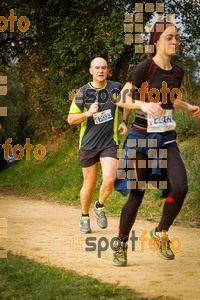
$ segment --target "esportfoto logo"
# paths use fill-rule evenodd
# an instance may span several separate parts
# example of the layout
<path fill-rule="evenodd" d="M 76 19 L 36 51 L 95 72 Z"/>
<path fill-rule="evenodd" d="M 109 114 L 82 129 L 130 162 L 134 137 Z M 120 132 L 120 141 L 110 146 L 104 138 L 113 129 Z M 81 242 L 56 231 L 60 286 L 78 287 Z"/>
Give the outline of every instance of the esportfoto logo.
<path fill-rule="evenodd" d="M 114 251 L 114 242 L 116 239 L 116 237 L 111 238 L 111 240 L 103 236 L 104 237 L 87 236 L 85 240 L 79 237 L 75 237 L 71 238 L 68 244 L 70 248 L 74 251 L 97 252 L 97 258 L 101 258 L 102 253 L 107 251 L 109 248 Z M 131 241 L 130 248 L 131 251 L 136 251 L 136 244 L 138 243 L 139 249 L 143 254 L 147 249 L 151 252 L 157 252 L 160 246 L 164 251 L 166 249 L 168 237 L 163 237 L 161 245 L 159 240 L 154 237 L 151 238 L 147 237 L 147 230 L 143 230 L 140 236 L 136 236 L 135 231 L 136 230 L 132 230 L 129 240 Z M 173 236 L 170 240 L 170 247 L 174 253 L 178 253 L 182 248 L 182 242 L 179 236 Z"/>
<path fill-rule="evenodd" d="M 14 32 L 16 27 L 17 25 L 18 30 L 24 33 L 25 32 L 29 29 L 30 25 L 30 21 L 29 20 L 26 16 L 21 16 L 18 20 L 17 15 L 16 17 L 13 9 L 10 10 L 10 15 L 6 20 L 6 17 L 4 16 L 0 16 L 0 32 L 5 32 L 8 28 L 10 32 Z M 15 23 L 16 21 L 16 24 Z"/>

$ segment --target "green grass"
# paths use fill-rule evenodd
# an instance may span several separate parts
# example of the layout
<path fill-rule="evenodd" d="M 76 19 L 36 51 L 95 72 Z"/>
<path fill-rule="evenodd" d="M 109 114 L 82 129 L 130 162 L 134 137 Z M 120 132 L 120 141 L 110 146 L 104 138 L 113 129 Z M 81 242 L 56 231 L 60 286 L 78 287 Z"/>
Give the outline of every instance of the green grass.
<path fill-rule="evenodd" d="M 33 156 L 30 161 L 26 161 L 25 158 L 18 162 L 13 166 L 5 170 L 0 173 L 0 185 L 2 189 L 11 191 L 16 194 L 30 196 L 35 196 L 39 198 L 65 202 L 71 205 L 80 205 L 79 194 L 82 183 L 82 174 L 78 162 L 77 155 L 78 157 L 77 141 L 74 143 L 67 141 L 60 146 L 58 151 L 47 152 L 46 157 L 41 161 L 37 161 Z M 180 143 L 180 149 L 187 168 L 189 183 L 189 191 L 183 207 L 176 221 L 185 225 L 200 226 L 200 177 L 199 173 L 200 165 L 199 155 L 200 151 L 200 143 L 199 134 L 196 137 L 188 139 L 184 142 Z M 161 212 L 164 200 L 160 199 L 160 190 L 147 190 L 143 203 L 138 213 L 138 217 L 147 220 L 157 221 L 160 217 Z M 108 211 L 112 214 L 119 215 L 122 207 L 128 197 L 124 197 L 119 193 L 114 191 L 109 198 L 106 205 Z M 97 185 L 94 196 L 94 201 L 98 196 L 98 192 L 101 182 L 101 171 L 99 167 L 99 175 Z"/>
<path fill-rule="evenodd" d="M 22 257 L 16 256 L 9 253 L 8 258 L 6 259 L 0 259 L 0 299 L 5 300 L 40 300 L 83 299 L 115 299 L 122 300 L 135 299 L 133 300 L 148 299 L 127 288 L 120 288 L 115 285 L 106 284 L 87 276 L 80 276 L 74 272 L 67 271 L 61 268 L 55 268 L 51 266 L 40 264 Z"/>
<path fill-rule="evenodd" d="M 183 159 L 186 165 L 189 181 L 189 190 L 190 188 L 188 195 L 184 204 L 184 207 L 180 215 L 180 218 L 184 213 L 184 217 L 188 220 L 189 220 L 195 224 L 195 220 L 200 220 L 200 176 L 199 172 L 200 168 L 200 161 L 199 157 L 200 151 L 200 136 L 199 134 L 196 138 L 190 139 L 185 142 L 181 145 L 181 150 Z"/>
<path fill-rule="evenodd" d="M 36 160 L 33 156 L 29 162 L 24 158 L 16 163 L 11 167 L 5 170 L 0 173 L 0 184 L 4 189 L 11 190 L 24 195 L 35 195 L 43 197 L 50 197 L 50 198 L 69 202 L 69 204 L 77 204 L 79 195 L 79 190 L 81 186 L 82 178 L 81 170 L 79 169 L 77 159 L 77 145 L 72 147 L 69 143 L 65 143 L 60 149 L 59 151 L 48 152 L 48 148 L 46 157 L 42 161 Z"/>
<path fill-rule="evenodd" d="M 126 289 L 120 289 L 114 285 L 104 284 L 94 279 L 64 270 L 36 263 L 27 259 L 9 254 L 8 259 L 0 259 L 0 299 L 40 299 L 97 299 L 145 299 L 134 294 L 134 292 Z M 77 161 L 78 151 L 78 138 L 69 136 L 64 143 L 60 145 L 58 151 L 49 151 L 47 146 L 47 156 L 41 161 L 37 161 L 33 156 L 29 162 L 24 158 L 13 166 L 5 170 L 0 172 L 0 184 L 1 190 L 9 191 L 19 195 L 34 196 L 39 198 L 65 202 L 71 205 L 80 205 L 79 194 L 82 183 L 82 173 Z M 178 123 L 182 125 L 181 134 L 179 140 L 181 153 L 186 165 L 189 182 L 189 192 L 183 207 L 176 221 L 183 225 L 200 226 L 200 174 L 199 176 L 200 162 L 199 156 L 200 150 L 200 135 L 195 132 L 197 128 L 195 123 L 189 119 L 185 124 L 190 124 L 191 128 L 188 133 L 184 133 L 184 121 L 185 115 L 180 114 Z M 157 221 L 160 217 L 164 200 L 160 199 L 161 192 L 158 190 L 147 191 L 142 205 L 138 213 L 138 217 L 146 220 Z M 119 215 L 122 207 L 127 198 L 114 191 L 108 200 L 106 205 L 109 213 L 115 215 Z M 99 176 L 95 192 L 94 199 L 98 198 L 98 192 L 101 182 L 101 171 L 99 168 Z"/>
<path fill-rule="evenodd" d="M 43 160 L 38 161 L 32 156 L 31 160 L 27 161 L 25 157 L 10 168 L 0 172 L 0 188 L 6 190 L 10 190 L 16 194 L 30 196 L 36 196 L 40 198 L 65 202 L 71 205 L 80 205 L 79 193 L 82 185 L 82 174 L 81 169 L 78 164 L 78 132 L 76 127 L 71 127 L 71 132 L 68 131 L 65 138 L 59 146 L 57 151 L 49 151 L 47 145 L 47 155 Z M 194 120 L 191 116 L 181 112 L 175 112 L 175 119 L 177 123 L 178 141 L 181 153 L 186 165 L 189 183 L 189 190 L 183 207 L 176 221 L 185 225 L 200 226 L 200 176 L 199 172 L 200 166 L 200 161 L 199 157 L 200 149 L 200 130 L 199 121 Z M 160 190 L 147 190 L 143 203 L 138 213 L 138 217 L 147 220 L 157 221 L 160 217 L 161 212 L 164 200 L 160 199 Z M 119 193 L 114 191 L 109 198 L 106 205 L 108 211 L 112 214 L 119 215 L 122 207 L 128 197 L 124 197 Z M 97 185 L 94 195 L 94 200 L 98 198 L 98 191 L 101 184 L 101 171 L 99 167 L 99 173 Z M 196 98 L 196 104 L 199 104 L 199 93 Z"/>
<path fill-rule="evenodd" d="M 199 121 L 196 121 L 192 116 L 181 111 L 174 111 L 174 120 L 176 121 L 178 130 L 178 136 L 179 142 L 185 141 L 186 139 L 191 138 L 200 133 L 200 130 Z"/>

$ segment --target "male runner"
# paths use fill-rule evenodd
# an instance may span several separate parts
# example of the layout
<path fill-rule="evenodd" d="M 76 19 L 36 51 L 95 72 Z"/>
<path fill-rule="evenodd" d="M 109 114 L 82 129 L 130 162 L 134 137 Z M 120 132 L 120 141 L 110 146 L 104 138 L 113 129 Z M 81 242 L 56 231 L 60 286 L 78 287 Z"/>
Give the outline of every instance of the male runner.
<path fill-rule="evenodd" d="M 118 109 L 114 102 L 119 94 L 122 87 L 120 83 L 112 81 L 106 79 L 108 74 L 108 68 L 106 60 L 100 57 L 97 57 L 91 61 L 89 72 L 92 76 L 92 81 L 81 87 L 71 105 L 67 121 L 70 125 L 81 124 L 79 147 L 79 163 L 82 168 L 83 178 L 83 185 L 80 192 L 80 197 L 82 212 L 80 220 L 80 233 L 91 233 L 90 223 L 89 210 L 97 180 L 97 173 L 98 163 L 100 162 L 102 170 L 102 183 L 99 192 L 99 199 L 94 203 L 93 212 L 96 216 L 97 225 L 102 229 L 107 227 L 107 221 L 104 204 L 107 199 L 112 192 L 117 170 L 117 152 L 118 144 L 117 129 L 121 130 L 121 134 L 127 134 L 126 119 L 118 127 Z"/>

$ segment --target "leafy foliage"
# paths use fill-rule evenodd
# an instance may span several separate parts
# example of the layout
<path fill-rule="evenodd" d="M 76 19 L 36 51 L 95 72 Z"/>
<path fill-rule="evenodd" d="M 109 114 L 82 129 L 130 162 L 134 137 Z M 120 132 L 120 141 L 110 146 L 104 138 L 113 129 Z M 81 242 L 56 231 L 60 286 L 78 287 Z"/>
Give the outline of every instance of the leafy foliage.
<path fill-rule="evenodd" d="M 0 119 L 5 133 L 1 137 L 15 137 L 21 143 L 25 136 L 38 138 L 43 136 L 47 137 L 53 133 L 67 130 L 66 116 L 70 105 L 69 96 L 70 91 L 78 88 L 91 79 L 88 70 L 90 62 L 95 56 L 102 56 L 108 60 L 110 67 L 109 78 L 124 83 L 130 67 L 134 66 L 142 58 L 134 53 L 134 45 L 124 45 L 124 13 L 134 13 L 134 1 L 122 0 L 108 1 L 102 0 L 98 1 L 46 0 L 42 1 L 36 0 L 29 2 L 22 0 L 4 0 L 1 4 L 1 14 L 7 18 L 13 8 L 17 17 L 26 16 L 30 21 L 30 29 L 23 34 L 17 27 L 17 22 L 15 22 L 15 31 L 10 33 L 9 28 L 4 32 L 0 34 L 1 51 L 0 56 L 0 75 L 8 74 L 9 90 L 7 98 L 1 95 L 1 105 L 7 103 L 9 110 L 8 117 Z M 199 7 L 189 1 L 165 1 L 165 13 L 176 13 L 176 18 L 181 21 L 185 34 L 181 33 L 183 46 L 176 59 L 182 63 L 194 82 L 198 76 L 196 60 L 199 56 L 199 21 L 198 17 Z M 143 10 L 143 23 L 151 19 L 153 13 L 148 13 Z M 11 132 L 6 124 L 13 124 Z M 142 1 L 144 5 L 149 1 Z M 155 0 L 150 3 L 157 4 Z"/>

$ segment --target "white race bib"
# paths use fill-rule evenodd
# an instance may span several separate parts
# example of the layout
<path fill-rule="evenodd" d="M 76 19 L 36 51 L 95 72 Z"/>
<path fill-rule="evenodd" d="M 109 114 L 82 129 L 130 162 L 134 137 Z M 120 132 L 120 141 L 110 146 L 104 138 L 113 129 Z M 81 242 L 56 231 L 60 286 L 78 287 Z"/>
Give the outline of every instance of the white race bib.
<path fill-rule="evenodd" d="M 147 132 L 163 132 L 170 131 L 175 129 L 176 125 L 175 120 L 174 122 L 172 114 L 173 110 L 164 110 L 164 114 L 160 117 L 149 117 L 151 116 L 147 115 Z"/>
<path fill-rule="evenodd" d="M 106 110 L 93 114 L 94 122 L 96 124 L 100 124 L 106 122 L 107 122 L 113 119 L 112 112 L 111 114 L 111 109 L 107 109 L 109 110 Z"/>

